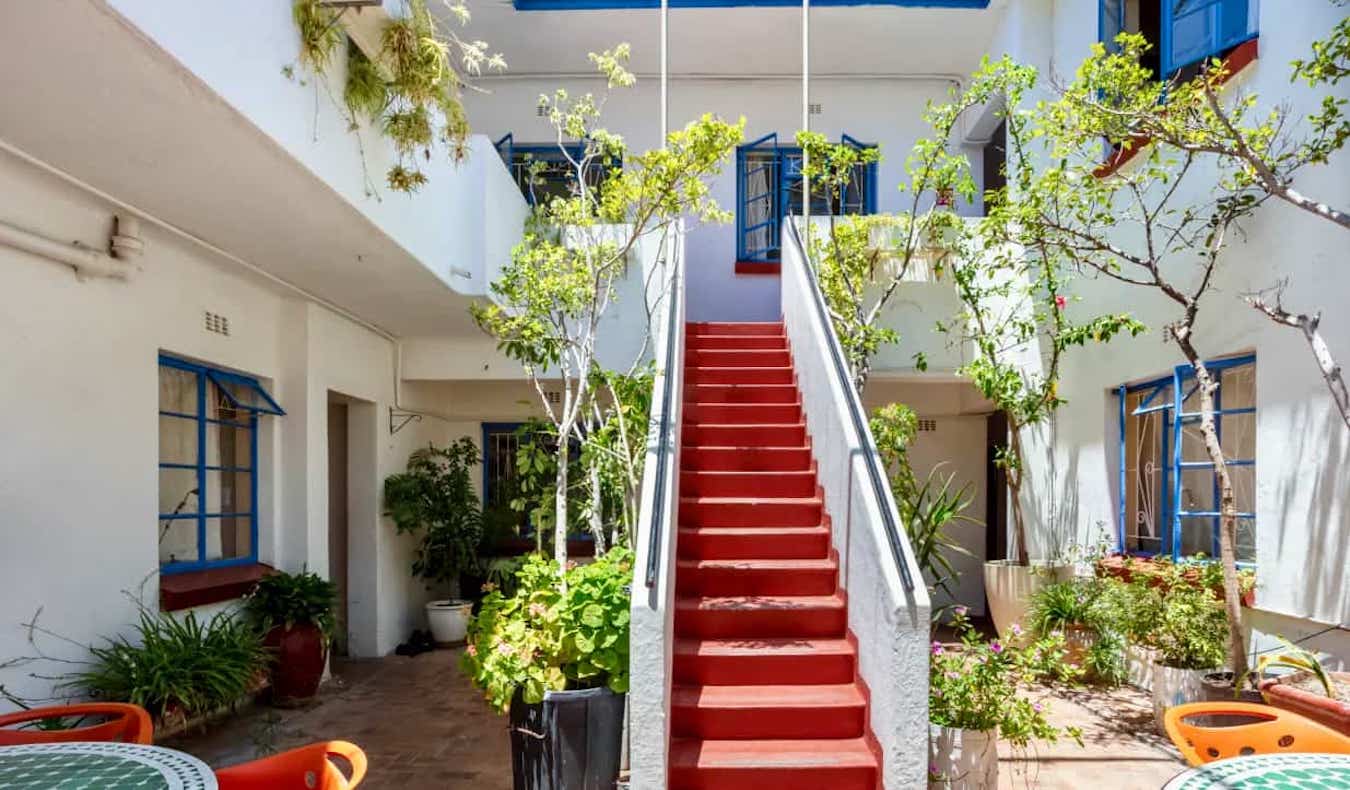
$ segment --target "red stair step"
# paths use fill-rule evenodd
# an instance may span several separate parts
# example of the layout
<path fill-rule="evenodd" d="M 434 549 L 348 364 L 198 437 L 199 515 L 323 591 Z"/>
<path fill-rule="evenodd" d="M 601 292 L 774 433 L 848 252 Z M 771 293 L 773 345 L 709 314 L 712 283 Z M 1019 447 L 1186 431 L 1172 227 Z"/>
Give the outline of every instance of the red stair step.
<path fill-rule="evenodd" d="M 685 373 L 686 381 L 694 385 L 705 384 L 768 384 L 789 385 L 794 383 L 794 371 L 792 367 L 782 366 L 754 367 L 702 367 L 688 366 Z"/>
<path fill-rule="evenodd" d="M 770 447 L 789 447 L 804 446 L 806 442 L 806 426 L 802 424 L 752 424 L 730 425 L 723 424 L 685 423 L 682 432 L 682 439 L 685 446 Z"/>
<path fill-rule="evenodd" d="M 678 557 L 690 559 L 799 559 L 822 558 L 828 556 L 831 547 L 830 530 L 825 526 L 812 527 L 767 529 L 761 528 L 722 527 L 681 528 L 678 534 Z"/>
<path fill-rule="evenodd" d="M 677 635 L 707 638 L 754 638 L 801 637 L 843 638 L 846 627 L 847 613 L 844 598 L 837 593 L 829 596 L 758 596 L 676 597 L 675 627 Z"/>
<path fill-rule="evenodd" d="M 670 779 L 672 790 L 876 790 L 878 780 L 877 759 L 863 738 L 847 739 L 779 740 L 672 740 L 670 754 Z"/>
<path fill-rule="evenodd" d="M 688 322 L 686 330 L 688 334 L 745 335 L 759 336 L 770 335 L 784 336 L 785 330 L 782 322 Z"/>
<path fill-rule="evenodd" d="M 838 565 L 830 558 L 807 559 L 750 559 L 740 560 L 710 559 L 677 561 L 677 588 L 683 595 L 729 596 L 772 595 L 830 595 L 836 590 Z"/>
<path fill-rule="evenodd" d="M 691 349 L 686 351 L 685 360 L 686 366 L 699 367 L 787 367 L 791 365 L 789 352 L 785 349 L 770 350 L 748 349 Z"/>
<path fill-rule="evenodd" d="M 725 497 L 741 495 L 748 493 L 769 497 L 811 497 L 816 493 L 817 481 L 814 470 L 800 471 L 747 472 L 731 471 L 681 471 L 680 493 L 685 496 Z"/>
<path fill-rule="evenodd" d="M 799 423 L 803 421 L 800 404 L 740 403 L 686 403 L 684 410 L 685 423 L 742 424 L 786 424 Z"/>
<path fill-rule="evenodd" d="M 708 384 L 686 383 L 685 400 L 690 404 L 719 403 L 762 403 L 795 404 L 799 403 L 799 394 L 795 384 Z"/>
<path fill-rule="evenodd" d="M 681 639 L 676 641 L 674 652 L 674 680 L 677 685 L 751 685 L 768 683 L 794 685 L 851 683 L 854 679 L 856 655 L 853 647 L 846 639 L 715 639 L 709 640 Z"/>
<path fill-rule="evenodd" d="M 746 335 L 696 334 L 686 335 L 686 350 L 697 349 L 770 349 L 775 350 L 788 348 L 786 337 L 781 335 L 766 335 L 760 336 Z"/>
<path fill-rule="evenodd" d="M 811 468 L 812 461 L 810 449 L 806 447 L 683 447 L 680 458 L 682 470 L 695 471 L 805 471 Z"/>
<path fill-rule="evenodd" d="M 823 501 L 817 498 L 783 498 L 751 497 L 743 498 L 721 497 L 682 497 L 679 506 L 679 526 L 738 527 L 781 527 L 814 526 L 822 522 Z"/>
<path fill-rule="evenodd" d="M 846 684 L 814 685 L 680 686 L 672 688 L 672 736 L 677 737 L 699 737 L 707 739 L 842 739 L 863 736 L 865 726 L 866 702 L 859 688 L 851 682 Z"/>

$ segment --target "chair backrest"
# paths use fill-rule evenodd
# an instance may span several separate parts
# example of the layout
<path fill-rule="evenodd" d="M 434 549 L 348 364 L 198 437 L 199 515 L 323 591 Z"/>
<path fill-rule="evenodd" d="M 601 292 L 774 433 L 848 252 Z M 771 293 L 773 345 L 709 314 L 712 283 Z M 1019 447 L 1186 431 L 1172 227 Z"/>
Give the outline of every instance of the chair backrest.
<path fill-rule="evenodd" d="M 153 725 L 149 714 L 139 706 L 120 703 L 87 703 L 73 705 L 38 708 L 0 715 L 0 746 L 66 742 L 117 741 L 129 743 L 148 744 L 153 743 Z M 60 719 L 71 727 L 66 729 L 42 729 L 36 726 L 41 722 Z M 84 719 L 99 719 L 95 723 L 83 724 Z"/>
<path fill-rule="evenodd" d="M 338 790 L 352 790 L 359 785 L 367 771 L 367 760 L 363 751 L 355 745 L 344 741 L 332 741 L 307 745 L 266 758 L 217 770 L 216 775 L 220 790 Z M 351 775 L 346 777 L 330 757 L 340 757 L 351 765 Z"/>
<path fill-rule="evenodd" d="M 1270 706 L 1238 702 L 1200 702 L 1174 706 L 1166 711 L 1164 723 L 1168 735 L 1190 764 L 1196 766 L 1222 759 L 1257 754 L 1300 753 L 1350 753 L 1350 739 L 1333 730 L 1299 715 Z"/>

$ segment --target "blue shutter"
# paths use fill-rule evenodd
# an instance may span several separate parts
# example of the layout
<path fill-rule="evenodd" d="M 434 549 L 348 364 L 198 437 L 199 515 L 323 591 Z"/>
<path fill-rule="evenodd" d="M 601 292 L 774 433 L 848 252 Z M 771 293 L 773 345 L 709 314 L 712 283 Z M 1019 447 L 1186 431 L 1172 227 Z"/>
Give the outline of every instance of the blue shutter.
<path fill-rule="evenodd" d="M 1164 75 L 1169 75 L 1178 69 L 1220 54 L 1225 50 L 1257 35 L 1258 0 L 1164 0 L 1162 10 L 1162 40 L 1161 44 L 1162 68 Z"/>
<path fill-rule="evenodd" d="M 1119 49 L 1115 42 L 1116 37 L 1125 29 L 1125 0 L 1099 0 L 1099 41 L 1106 45 L 1107 50 L 1116 53 Z"/>

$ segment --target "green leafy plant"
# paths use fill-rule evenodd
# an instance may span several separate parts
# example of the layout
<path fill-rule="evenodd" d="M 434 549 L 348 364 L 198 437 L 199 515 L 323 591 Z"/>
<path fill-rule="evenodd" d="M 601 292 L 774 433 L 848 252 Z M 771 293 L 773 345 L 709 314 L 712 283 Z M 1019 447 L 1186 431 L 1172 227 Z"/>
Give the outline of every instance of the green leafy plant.
<path fill-rule="evenodd" d="M 300 35 L 299 62 L 312 73 L 321 73 L 328 68 L 338 47 L 342 44 L 344 36 L 342 27 L 338 23 L 338 12 L 324 5 L 323 0 L 295 0 L 292 9 L 293 20 Z"/>
<path fill-rule="evenodd" d="M 417 535 L 419 539 L 412 568 L 414 574 L 432 585 L 443 585 L 458 578 L 461 572 L 476 568 L 479 561 L 478 549 L 482 533 L 482 513 L 478 496 L 472 484 L 472 471 L 480 461 L 480 451 L 470 438 L 463 438 L 447 447 L 430 445 L 415 452 L 409 458 L 407 471 L 386 477 L 384 495 L 386 513 L 394 522 L 398 533 Z"/>
<path fill-rule="evenodd" d="M 1228 617 L 1223 604 L 1210 589 L 1183 585 L 1166 587 L 1135 583 L 1127 587 L 1137 599 L 1133 604 L 1135 636 L 1138 642 L 1157 651 L 1157 660 L 1166 666 L 1184 669 L 1208 669 L 1224 666 L 1228 631 Z"/>
<path fill-rule="evenodd" d="M 580 463 L 586 474 L 589 496 L 585 506 L 585 515 L 598 550 L 602 554 L 607 545 L 625 544 L 637 520 L 655 374 L 655 363 L 647 362 L 628 374 L 593 368 L 591 389 L 602 396 L 592 399 L 581 446 Z"/>
<path fill-rule="evenodd" d="M 977 520 L 965 515 L 973 500 L 973 487 L 969 484 L 955 486 L 955 473 L 944 475 L 935 467 L 923 482 L 917 481 L 907 452 L 917 433 L 917 415 L 905 404 L 893 403 L 876 410 L 871 417 L 870 426 L 880 454 L 889 474 L 893 494 L 918 564 L 927 579 L 931 579 L 930 589 L 951 593 L 949 585 L 960 575 L 951 561 L 954 555 L 971 556 L 969 552 L 951 538 L 947 530 L 952 526 L 961 523 L 980 524 Z"/>
<path fill-rule="evenodd" d="M 107 640 L 107 645 L 90 647 L 93 667 L 73 677 L 69 683 L 96 699 L 134 703 L 162 718 L 178 715 L 189 719 L 237 702 L 257 688 L 268 661 L 259 633 L 251 624 L 229 613 L 218 613 L 203 623 L 192 611 L 182 617 L 142 610 L 133 638 L 119 637 Z"/>
<path fill-rule="evenodd" d="M 1125 657 L 1127 608 L 1123 605 L 1124 585 L 1119 580 L 1090 577 L 1078 577 L 1068 581 L 1049 584 L 1034 593 L 1029 602 L 1026 624 L 1033 632 L 1043 635 L 1059 633 L 1068 635 L 1076 629 L 1088 636 L 1088 643 L 1077 656 L 1087 676 L 1100 683 L 1117 686 L 1126 679 Z"/>
<path fill-rule="evenodd" d="M 332 639 L 337 627 L 336 616 L 337 589 L 335 584 L 313 572 L 306 571 L 298 573 L 279 572 L 262 577 L 244 600 L 244 609 L 264 634 L 278 625 L 288 630 L 297 625 L 311 624 L 319 628 L 326 642 Z"/>
<path fill-rule="evenodd" d="M 1317 679 L 1325 691 L 1327 698 L 1338 699 L 1336 687 L 1317 654 L 1307 650 L 1280 636 L 1275 637 L 1286 647 L 1282 652 L 1265 654 L 1258 661 L 1256 672 L 1257 676 L 1263 676 L 1268 668 L 1279 667 L 1307 673 Z"/>
<path fill-rule="evenodd" d="M 518 690 L 527 704 L 541 702 L 546 690 L 580 689 L 604 686 L 619 694 L 628 691 L 628 677 L 630 597 L 625 588 L 632 580 L 633 558 L 630 550 L 620 546 L 589 564 L 566 567 L 559 586 L 560 570 L 553 561 L 539 555 L 531 555 L 517 574 L 517 588 L 512 596 L 493 589 L 484 598 L 478 615 L 470 622 L 467 647 L 460 666 L 495 708 L 506 711 Z"/>
<path fill-rule="evenodd" d="M 1050 584 L 1037 590 L 1031 597 L 1027 612 L 1026 624 L 1038 633 L 1045 634 L 1075 626 L 1091 626 L 1094 622 L 1094 591 L 1087 582 L 1069 581 Z"/>
<path fill-rule="evenodd" d="M 1082 744 L 1081 732 L 1075 727 L 1058 728 L 1050 722 L 1045 703 L 1030 699 L 1021 691 L 1023 683 L 1043 677 L 1070 681 L 1077 676 L 1062 659 L 1062 638 L 1050 637 L 1019 647 L 986 640 L 979 635 L 961 610 L 957 610 L 954 624 L 961 641 L 957 647 L 933 642 L 930 658 L 929 717 L 931 723 L 945 727 L 981 731 L 996 731 L 999 737 L 1015 747 L 1024 747 L 1033 741 L 1055 742 L 1063 736 Z"/>

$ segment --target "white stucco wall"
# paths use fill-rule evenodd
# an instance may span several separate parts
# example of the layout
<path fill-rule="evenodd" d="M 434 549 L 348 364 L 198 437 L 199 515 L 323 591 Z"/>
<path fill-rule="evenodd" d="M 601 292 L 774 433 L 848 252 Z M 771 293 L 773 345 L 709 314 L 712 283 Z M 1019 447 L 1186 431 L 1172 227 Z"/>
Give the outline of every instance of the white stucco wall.
<path fill-rule="evenodd" d="M 1196 346 L 1209 358 L 1247 351 L 1256 353 L 1257 447 L 1256 487 L 1258 584 L 1253 626 L 1303 636 L 1325 624 L 1350 623 L 1350 506 L 1342 480 L 1350 452 L 1350 436 L 1334 409 L 1302 336 L 1275 326 L 1242 303 L 1241 295 L 1289 276 L 1285 305 L 1302 310 L 1327 310 L 1320 328 L 1332 350 L 1343 358 L 1350 350 L 1350 322 L 1340 313 L 1336 296 L 1350 290 L 1350 276 L 1342 264 L 1345 231 L 1273 200 L 1245 225 L 1245 238 L 1234 239 L 1225 255 L 1214 287 L 1201 311 Z M 1068 355 L 1060 394 L 1069 400 L 1052 423 L 1035 431 L 1029 449 L 1027 505 L 1039 523 L 1032 555 L 1052 550 L 1063 534 L 1094 541 L 1102 524 L 1114 534 L 1118 519 L 1118 408 L 1113 388 L 1168 372 L 1183 360 L 1174 346 L 1163 342 L 1163 326 L 1177 314 L 1173 305 L 1145 289 L 1133 289 L 1114 283 L 1080 280 L 1074 287 L 1084 298 L 1081 311 L 1130 309 L 1153 330 L 1138 338 L 1115 341 L 1104 350 Z M 1288 14 L 1279 3 L 1267 2 L 1261 8 L 1259 57 L 1227 90 L 1257 92 L 1263 108 L 1286 102 L 1297 119 L 1313 110 L 1314 91 L 1289 80 L 1289 61 L 1306 53 L 1310 40 L 1323 36 L 1345 10 L 1329 3 L 1300 4 L 1300 13 Z M 1058 2 L 1053 17 L 1041 18 L 1054 51 L 1039 53 L 1064 77 L 1085 56 L 1097 33 L 1094 4 Z M 1350 157 L 1343 152 L 1326 165 L 1299 172 L 1299 189 L 1333 205 L 1350 204 Z M 1206 200 L 1203 180 L 1192 176 L 1192 191 L 1182 199 Z M 1350 651 L 1350 638 L 1335 640 L 1342 655 Z M 1350 87 L 1341 85 L 1337 95 L 1350 97 Z M 1183 278 L 1188 264 L 1173 262 Z"/>
<path fill-rule="evenodd" d="M 410 545 L 379 518 L 378 490 L 385 474 L 401 468 L 408 452 L 443 430 L 430 419 L 389 437 L 387 409 L 393 398 L 393 352 L 391 342 L 148 223 L 142 224 L 146 252 L 130 282 L 78 281 L 68 267 L 0 246 L 0 290 L 7 304 L 0 314 L 0 434 L 6 438 L 0 451 L 0 572 L 8 591 L 0 603 L 0 661 L 33 654 L 19 625 L 42 608 L 42 625 L 82 643 L 126 632 L 135 610 L 120 592 L 144 585 L 144 601 L 157 605 L 158 353 L 162 351 L 258 376 L 289 413 L 261 419 L 259 462 L 259 560 L 289 570 L 327 570 L 327 398 L 332 390 L 367 405 L 351 412 L 365 421 L 365 430 L 352 433 L 353 468 L 363 469 L 364 481 L 351 481 L 351 648 L 358 656 L 386 653 L 418 623 L 425 592 L 409 578 Z M 112 207 L 5 154 L 0 157 L 0 220 L 49 237 L 103 249 L 111 226 Z M 29 672 L 52 673 L 52 665 L 0 669 L 0 683 L 20 695 L 44 696 L 51 683 L 30 678 Z M 204 331 L 205 309 L 230 318 L 229 337 Z M 71 646 L 49 640 L 42 646 L 58 655 L 77 653 Z"/>

